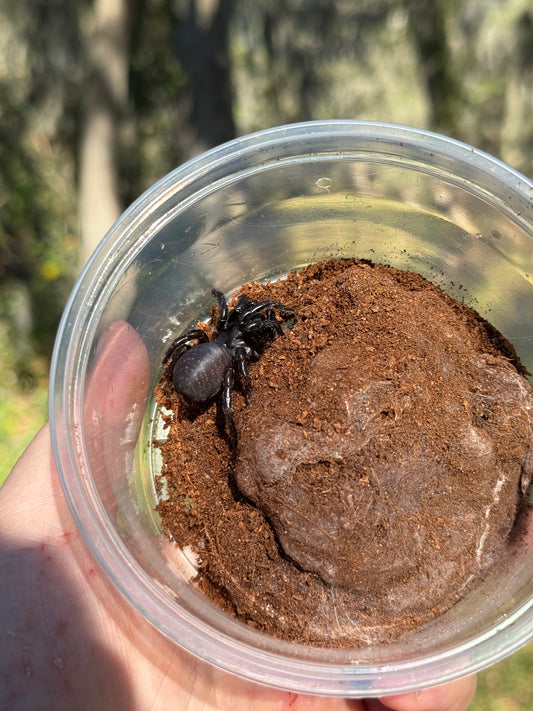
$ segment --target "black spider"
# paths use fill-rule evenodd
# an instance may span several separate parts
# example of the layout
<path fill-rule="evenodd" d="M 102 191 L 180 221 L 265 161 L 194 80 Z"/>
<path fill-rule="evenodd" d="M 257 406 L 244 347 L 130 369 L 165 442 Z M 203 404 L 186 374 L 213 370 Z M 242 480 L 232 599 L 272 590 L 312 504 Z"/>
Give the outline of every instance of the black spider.
<path fill-rule="evenodd" d="M 250 363 L 256 361 L 269 343 L 282 333 L 281 325 L 276 316 L 276 311 L 283 322 L 294 316 L 294 310 L 280 303 L 269 300 L 257 302 L 244 295 L 240 296 L 234 308 L 229 310 L 225 296 L 214 288 L 211 293 L 218 299 L 219 313 L 213 342 L 202 329 L 192 329 L 175 339 L 167 350 L 163 360 L 165 376 L 178 393 L 194 403 L 206 403 L 216 398 L 224 417 L 225 426 L 231 443 L 236 445 L 237 437 L 233 416 L 233 390 L 238 379 L 247 404 L 251 396 L 251 386 L 248 372 Z"/>

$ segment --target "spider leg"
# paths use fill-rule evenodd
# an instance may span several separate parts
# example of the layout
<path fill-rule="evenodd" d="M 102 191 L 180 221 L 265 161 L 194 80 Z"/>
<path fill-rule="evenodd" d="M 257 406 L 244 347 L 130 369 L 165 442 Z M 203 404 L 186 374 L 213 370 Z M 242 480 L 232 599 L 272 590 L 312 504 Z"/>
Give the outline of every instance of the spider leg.
<path fill-rule="evenodd" d="M 206 342 L 210 339 L 205 332 L 200 329 L 193 329 L 178 337 L 171 343 L 162 360 L 164 366 L 165 375 L 167 379 L 171 379 L 174 367 L 177 361 L 188 347 L 190 341 Z"/>
<path fill-rule="evenodd" d="M 243 314 L 246 314 L 249 307 L 249 303 L 253 303 L 246 294 L 240 296 L 235 305 L 229 312 L 227 321 L 224 326 L 228 330 L 235 327 L 239 327 L 243 320 Z"/>
<path fill-rule="evenodd" d="M 225 330 L 228 318 L 228 306 L 227 301 L 223 293 L 215 289 L 212 289 L 212 295 L 216 297 L 218 303 L 219 311 L 218 323 L 217 330 Z"/>
<path fill-rule="evenodd" d="M 248 361 L 245 348 L 243 347 L 238 347 L 235 352 L 234 357 L 234 367 L 242 386 L 246 403 L 247 405 L 250 401 L 252 391 L 248 368 Z"/>
<path fill-rule="evenodd" d="M 282 335 L 283 332 L 280 321 L 276 318 L 276 308 L 280 313 L 281 321 L 286 321 L 294 315 L 294 310 L 276 302 L 263 302 L 257 306 L 262 306 L 264 313 L 256 309 L 250 310 L 241 318 L 241 326 L 243 331 L 265 331 L 269 332 L 269 339 L 274 340 L 277 335 Z"/>
<path fill-rule="evenodd" d="M 209 340 L 208 336 L 202 329 L 192 329 L 178 337 L 170 344 L 162 360 L 164 362 L 170 357 L 174 350 L 181 347 L 191 341 L 196 340 L 199 342 L 205 342 Z"/>
<path fill-rule="evenodd" d="M 231 446 L 235 447 L 237 443 L 237 433 L 233 416 L 233 396 L 234 378 L 233 367 L 231 366 L 225 371 L 224 375 L 222 389 L 220 397 L 220 404 L 224 418 L 226 429 Z"/>
<path fill-rule="evenodd" d="M 254 316 L 267 309 L 269 313 L 274 314 L 275 310 L 279 311 L 283 319 L 286 320 L 292 316 L 294 316 L 294 310 L 278 302 L 268 300 L 261 302 L 255 302 L 251 301 L 249 306 L 241 315 L 241 320 Z"/>
<path fill-rule="evenodd" d="M 282 335 L 283 332 L 280 323 L 275 319 L 269 319 L 263 318 L 261 319 L 255 319 L 249 323 L 246 324 L 245 330 L 247 335 L 251 335 L 256 338 L 258 338 L 265 342 L 274 340 L 277 335 Z"/>
<path fill-rule="evenodd" d="M 249 307 L 249 303 L 250 304 L 256 303 L 249 299 L 247 294 L 240 295 L 234 308 L 233 307 L 233 312 L 239 315 L 246 311 Z"/>
<path fill-rule="evenodd" d="M 273 313 L 276 309 L 280 314 L 280 315 L 283 320 L 287 320 L 296 315 L 294 309 L 278 302 L 270 302 L 271 304 L 269 311 Z"/>
<path fill-rule="evenodd" d="M 263 324 L 264 327 L 270 328 L 274 329 L 277 335 L 282 335 L 283 331 L 280 322 L 276 319 L 274 310 L 269 309 L 265 313 L 265 320 Z"/>

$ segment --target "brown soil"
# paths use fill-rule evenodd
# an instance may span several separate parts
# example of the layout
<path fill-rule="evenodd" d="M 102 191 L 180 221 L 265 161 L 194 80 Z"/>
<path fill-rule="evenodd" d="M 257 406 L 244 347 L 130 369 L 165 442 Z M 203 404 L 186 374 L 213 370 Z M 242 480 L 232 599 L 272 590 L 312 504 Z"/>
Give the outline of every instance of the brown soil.
<path fill-rule="evenodd" d="M 532 473 L 533 392 L 512 347 L 490 324 L 416 274 L 355 260 L 333 260 L 310 266 L 278 283 L 245 285 L 240 291 L 257 300 L 271 298 L 294 308 L 297 318 L 251 368 L 253 396 L 247 408 L 239 394 L 235 394 L 235 416 L 239 445 L 235 454 L 220 433 L 214 407 L 193 409 L 177 396 L 164 380 L 158 387 L 158 404 L 170 410 L 167 441 L 160 445 L 164 463 L 161 477 L 169 496 L 157 505 L 163 524 L 178 546 L 191 548 L 200 560 L 196 584 L 229 613 L 266 632 L 295 642 L 333 646 L 386 642 L 442 613 L 460 599 L 505 552 Z"/>

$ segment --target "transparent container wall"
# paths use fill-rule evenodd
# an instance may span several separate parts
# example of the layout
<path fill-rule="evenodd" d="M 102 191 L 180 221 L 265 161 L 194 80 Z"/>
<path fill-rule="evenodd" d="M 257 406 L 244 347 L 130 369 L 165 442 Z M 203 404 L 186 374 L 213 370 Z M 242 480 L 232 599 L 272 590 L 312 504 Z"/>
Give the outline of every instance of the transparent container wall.
<path fill-rule="evenodd" d="M 112 500 L 96 502 L 108 520 L 124 561 L 131 555 L 141 569 L 145 584 L 169 620 L 165 633 L 174 636 L 171 618 L 177 601 L 181 612 L 198 627 L 289 658 L 331 664 L 384 665 L 424 658 L 454 645 L 468 645 L 475 635 L 495 636 L 499 622 L 524 610 L 533 596 L 531 545 L 517 548 L 487 582 L 440 619 L 388 646 L 353 650 L 318 650 L 291 645 L 266 637 L 234 620 L 215 608 L 188 581 L 194 571 L 186 557 L 168 544 L 154 509 L 156 502 L 153 480 L 159 473 L 158 453 L 151 443 L 154 436 L 162 436 L 153 390 L 161 374 L 161 360 L 170 340 L 208 314 L 213 304 L 212 287 L 231 295 L 246 281 L 282 278 L 289 271 L 328 257 L 358 257 L 417 272 L 475 309 L 512 341 L 525 366 L 533 373 L 533 239 L 531 225 L 525 221 L 526 199 L 497 194 L 492 174 L 483 176 L 463 158 L 460 167 L 449 158 L 436 157 L 413 144 L 403 158 L 397 144 L 368 139 L 368 145 L 352 148 L 347 137 L 341 152 L 326 138 L 313 140 L 314 151 L 309 154 L 307 144 L 285 148 L 282 137 L 242 157 L 237 151 L 212 166 L 209 174 L 173 184 L 171 180 L 152 205 L 148 198 L 116 228 L 124 233 L 119 245 L 109 239 L 99 255 L 100 271 L 77 300 L 90 299 L 91 315 L 80 338 L 80 377 L 91 371 L 98 337 L 109 323 L 119 318 L 128 321 L 145 341 L 152 369 L 149 401 L 131 472 L 128 467 L 115 480 Z M 104 486 L 105 469 L 88 458 L 97 491 Z M 204 655 L 222 666 L 229 666 L 210 649 Z M 506 644 L 505 638 L 493 644 L 495 657 Z M 413 685 L 422 678 L 414 670 Z"/>
<path fill-rule="evenodd" d="M 142 334 L 156 365 L 164 347 L 164 341 L 193 323 L 213 306 L 212 287 L 231 293 L 248 280 L 282 277 L 287 271 L 324 258 L 354 256 L 417 271 L 455 297 L 468 303 L 513 341 L 526 366 L 533 371 L 533 262 L 532 235 L 483 198 L 468 191 L 468 185 L 460 186 L 401 165 L 345 160 L 314 159 L 301 164 L 275 165 L 227 182 L 189 205 L 171 207 L 149 241 L 122 276 L 103 317 L 122 315 Z"/>
<path fill-rule="evenodd" d="M 278 164 L 234 180 L 186 206 L 179 205 L 169 210 L 159 227 L 123 275 L 101 319 L 106 322 L 119 315 L 129 321 L 144 339 L 153 365 L 153 386 L 160 375 L 162 355 L 169 340 L 207 314 L 213 304 L 212 287 L 231 294 L 245 281 L 282 278 L 289 270 L 329 257 L 358 257 L 416 271 L 485 316 L 514 343 L 525 365 L 533 371 L 533 259 L 532 236 L 481 197 L 462 187 L 400 165 L 314 158 L 302 164 Z M 146 513 L 146 523 L 157 532 L 157 516 L 151 512 L 155 503 L 152 483 L 158 456 L 149 449 L 151 427 L 146 426 L 136 465 L 137 508 L 128 515 L 125 536 L 144 540 L 145 530 L 138 531 L 139 510 Z M 162 582 L 176 589 L 176 580 L 163 569 L 159 571 Z M 529 578 L 527 571 L 524 578 L 505 582 L 506 591 L 511 583 L 519 591 Z M 465 633 L 475 621 L 476 599 Z M 122 504 L 131 505 L 130 491 Z M 150 549 L 150 565 L 154 565 L 154 554 Z M 500 586 L 491 584 L 491 596 Z M 152 402 L 149 418 L 155 413 Z"/>

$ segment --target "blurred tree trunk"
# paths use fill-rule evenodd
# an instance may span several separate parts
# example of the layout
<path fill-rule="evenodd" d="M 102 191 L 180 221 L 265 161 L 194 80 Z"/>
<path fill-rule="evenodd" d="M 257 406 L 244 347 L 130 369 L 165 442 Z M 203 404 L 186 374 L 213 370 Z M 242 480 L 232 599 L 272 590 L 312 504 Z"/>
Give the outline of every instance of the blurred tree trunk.
<path fill-rule="evenodd" d="M 88 11 L 83 27 L 87 73 L 84 90 L 79 163 L 79 213 L 82 250 L 82 260 L 86 261 L 102 238 L 122 211 L 119 195 L 119 178 L 117 168 L 118 133 L 121 119 L 126 113 L 128 98 L 128 44 L 127 40 L 128 14 L 126 0 L 96 0 Z"/>
<path fill-rule="evenodd" d="M 505 115 L 501 132 L 501 153 L 503 160 L 507 161 L 517 169 L 527 174 L 531 170 L 533 150 L 533 11 L 526 11 L 517 20 L 515 33 L 516 41 L 513 51 L 510 70 L 506 88 Z"/>
<path fill-rule="evenodd" d="M 420 70 L 428 93 L 430 109 L 429 123 L 431 129 L 455 136 L 459 134 L 457 123 L 458 110 L 460 106 L 459 101 L 457 77 L 454 76 L 446 29 L 446 20 L 443 0 L 405 0 L 405 5 L 408 11 L 409 24 L 420 63 Z"/>
<path fill-rule="evenodd" d="M 206 149 L 235 138 L 235 127 L 233 115 L 233 99 L 228 32 L 233 4 L 233 0 L 188 0 L 188 5 L 176 34 L 176 53 L 188 77 L 188 81 L 182 92 L 181 105 L 184 114 L 181 129 L 183 133 L 179 138 L 186 156 L 190 157 Z"/>
<path fill-rule="evenodd" d="M 273 107 L 276 113 L 285 113 L 284 122 L 303 121 L 312 120 L 315 112 L 317 94 L 324 90 L 324 79 L 321 72 L 325 60 L 331 52 L 339 51 L 336 47 L 338 41 L 335 23 L 341 14 L 335 2 L 317 3 L 313 0 L 304 0 L 300 3 L 289 0 L 274 0 L 263 3 L 262 29 L 267 58 L 265 83 L 267 100 Z M 329 45 L 322 45 L 322 38 L 330 34 L 335 40 Z M 343 15 L 343 22 L 350 23 L 350 17 Z M 354 28 L 354 42 L 358 29 Z"/>

